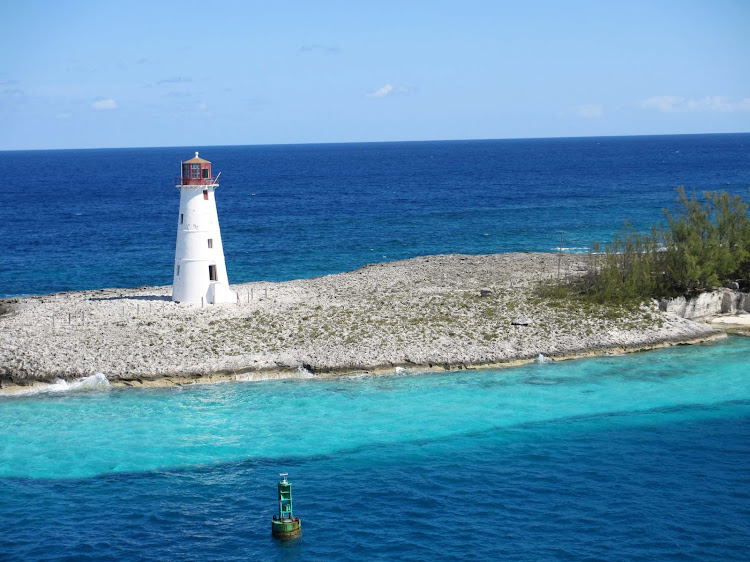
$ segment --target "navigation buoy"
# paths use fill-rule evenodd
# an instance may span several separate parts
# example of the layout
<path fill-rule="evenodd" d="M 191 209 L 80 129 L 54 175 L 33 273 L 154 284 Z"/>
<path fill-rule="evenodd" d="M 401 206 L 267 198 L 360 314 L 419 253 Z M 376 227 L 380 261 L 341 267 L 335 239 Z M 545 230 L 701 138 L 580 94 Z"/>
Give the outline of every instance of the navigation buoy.
<path fill-rule="evenodd" d="M 280 473 L 281 480 L 278 484 L 278 494 L 279 514 L 273 516 L 272 525 L 272 535 L 277 538 L 283 539 L 294 538 L 301 534 L 301 522 L 299 517 L 294 517 L 292 507 L 292 496 L 291 483 L 287 481 L 288 473 Z"/>

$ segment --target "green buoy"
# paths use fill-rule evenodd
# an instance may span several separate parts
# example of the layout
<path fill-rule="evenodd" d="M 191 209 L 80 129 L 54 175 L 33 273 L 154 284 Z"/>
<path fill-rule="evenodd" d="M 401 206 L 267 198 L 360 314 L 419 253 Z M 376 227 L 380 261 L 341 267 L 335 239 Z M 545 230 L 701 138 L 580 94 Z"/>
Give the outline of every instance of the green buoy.
<path fill-rule="evenodd" d="M 291 484 L 287 480 L 288 473 L 280 473 L 281 480 L 278 484 L 278 494 L 279 514 L 273 516 L 272 525 L 272 536 L 283 539 L 298 537 L 301 533 L 301 522 L 299 517 L 294 517 L 292 509 L 292 497 Z"/>

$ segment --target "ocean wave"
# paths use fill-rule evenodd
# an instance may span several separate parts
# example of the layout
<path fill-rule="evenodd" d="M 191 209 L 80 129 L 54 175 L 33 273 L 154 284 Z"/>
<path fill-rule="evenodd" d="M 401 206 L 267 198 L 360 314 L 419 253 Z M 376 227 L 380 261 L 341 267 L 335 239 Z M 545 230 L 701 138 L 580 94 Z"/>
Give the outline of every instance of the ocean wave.
<path fill-rule="evenodd" d="M 17 388 L 10 392 L 0 390 L 0 396 L 17 396 L 21 395 L 25 396 L 39 394 L 103 390 L 111 389 L 111 384 L 104 373 L 96 373 L 96 374 L 78 379 L 68 382 L 68 380 L 57 378 L 54 383 L 43 385 L 36 385 L 23 388 Z"/>
<path fill-rule="evenodd" d="M 424 375 L 435 374 L 440 371 L 435 369 L 425 368 L 405 368 L 401 366 L 396 366 L 393 371 L 369 372 L 356 372 L 344 375 L 343 378 L 353 380 L 371 378 L 384 378 L 407 377 L 418 375 Z"/>
<path fill-rule="evenodd" d="M 286 373 L 280 375 L 272 372 L 263 374 L 254 372 L 234 375 L 233 380 L 239 382 L 258 382 L 270 380 L 301 379 L 312 379 L 317 377 L 314 373 L 303 366 L 298 366 L 296 374 Z"/>
<path fill-rule="evenodd" d="M 550 252 L 551 251 L 558 252 L 561 250 L 565 253 L 583 253 L 588 251 L 592 248 L 588 247 L 561 247 L 563 248 L 558 247 L 551 248 Z"/>
<path fill-rule="evenodd" d="M 302 365 L 298 367 L 299 377 L 300 378 L 315 378 L 315 376 L 313 372 L 305 366 Z"/>

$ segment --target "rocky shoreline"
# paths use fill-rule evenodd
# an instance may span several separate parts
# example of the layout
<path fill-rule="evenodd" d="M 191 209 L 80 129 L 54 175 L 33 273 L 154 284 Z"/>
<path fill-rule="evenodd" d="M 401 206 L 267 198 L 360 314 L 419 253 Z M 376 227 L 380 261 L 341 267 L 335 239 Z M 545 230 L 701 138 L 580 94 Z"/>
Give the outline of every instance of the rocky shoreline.
<path fill-rule="evenodd" d="M 171 287 L 91 290 L 2 300 L 0 304 L 0 392 L 7 393 L 30 386 L 54 383 L 58 378 L 69 381 L 104 372 L 111 385 L 167 385 L 234 380 L 322 376 L 334 374 L 392 372 L 396 369 L 461 369 L 516 364 L 543 356 L 555 360 L 605 353 L 620 353 L 725 337 L 724 330 L 661 310 L 656 302 L 638 307 L 586 305 L 537 295 L 539 285 L 547 280 L 582 272 L 581 256 L 534 253 L 488 255 L 440 255 L 369 265 L 351 272 L 310 279 L 276 283 L 257 282 L 231 286 L 241 298 L 238 304 L 203 307 L 170 302 Z"/>

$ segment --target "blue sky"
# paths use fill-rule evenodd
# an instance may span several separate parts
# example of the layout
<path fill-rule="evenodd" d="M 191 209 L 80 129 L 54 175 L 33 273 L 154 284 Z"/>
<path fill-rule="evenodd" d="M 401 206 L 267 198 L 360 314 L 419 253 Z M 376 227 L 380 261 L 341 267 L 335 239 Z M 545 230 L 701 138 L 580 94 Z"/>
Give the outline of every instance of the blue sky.
<path fill-rule="evenodd" d="M 4 28 L 0 43 L 0 149 L 212 145 L 735 132 L 750 132 L 750 0 L 615 2 L 492 1 L 308 2 L 171 2 L 149 1 L 107 2 L 99 1 L 13 2 L 4 7 Z"/>

